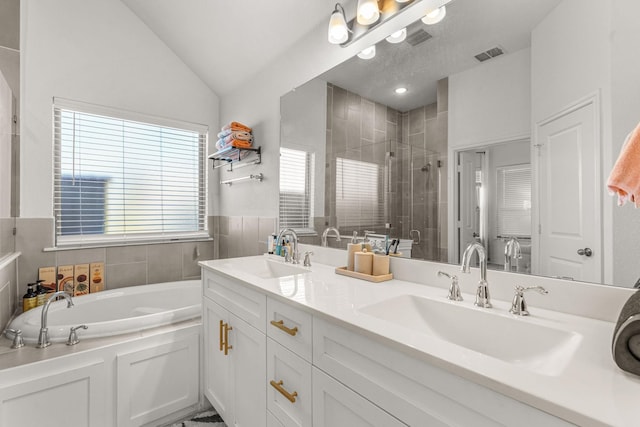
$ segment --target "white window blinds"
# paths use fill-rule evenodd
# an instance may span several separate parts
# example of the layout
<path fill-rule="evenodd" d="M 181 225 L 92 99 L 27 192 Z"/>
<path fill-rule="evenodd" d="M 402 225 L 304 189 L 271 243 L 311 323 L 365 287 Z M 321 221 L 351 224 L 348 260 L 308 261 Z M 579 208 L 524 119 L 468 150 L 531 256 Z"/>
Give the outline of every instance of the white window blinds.
<path fill-rule="evenodd" d="M 506 167 L 497 168 L 498 204 L 498 236 L 505 237 L 513 236 L 520 237 L 530 237 L 531 233 L 531 169 L 529 165 L 515 165 Z"/>
<path fill-rule="evenodd" d="M 384 176 L 384 168 L 378 164 L 337 157 L 336 162 L 336 210 L 338 227 L 342 230 L 342 227 L 368 227 L 372 229 L 384 228 L 385 221 L 383 180 Z"/>
<path fill-rule="evenodd" d="M 149 240 L 168 240 L 206 236 L 206 127 L 147 118 L 149 122 L 127 119 L 127 113 L 104 108 L 73 103 L 69 106 L 56 100 L 54 107 L 54 143 L 55 147 L 54 182 L 54 214 L 56 222 L 56 245 Z"/>
<path fill-rule="evenodd" d="M 280 152 L 280 167 L 279 220 L 280 228 L 292 228 L 302 234 L 313 232 L 312 216 L 314 195 L 313 196 L 314 186 L 313 182 L 314 172 L 314 153 L 281 147 Z"/>

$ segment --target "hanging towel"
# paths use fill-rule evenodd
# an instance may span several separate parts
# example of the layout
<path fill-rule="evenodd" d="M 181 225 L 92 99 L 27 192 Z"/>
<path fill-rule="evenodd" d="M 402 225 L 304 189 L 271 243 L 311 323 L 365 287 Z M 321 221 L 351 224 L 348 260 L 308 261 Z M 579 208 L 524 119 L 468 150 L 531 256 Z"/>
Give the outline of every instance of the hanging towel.
<path fill-rule="evenodd" d="M 609 176 L 607 186 L 610 193 L 618 196 L 618 205 L 622 206 L 628 201 L 634 203 L 636 207 L 640 207 L 640 124 L 628 135 L 619 156 Z"/>

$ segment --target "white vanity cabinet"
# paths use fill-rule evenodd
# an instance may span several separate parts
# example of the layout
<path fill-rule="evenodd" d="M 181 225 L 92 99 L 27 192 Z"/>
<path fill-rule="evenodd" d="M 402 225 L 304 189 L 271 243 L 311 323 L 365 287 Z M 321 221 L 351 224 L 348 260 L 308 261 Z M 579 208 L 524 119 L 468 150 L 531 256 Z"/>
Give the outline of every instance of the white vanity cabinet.
<path fill-rule="evenodd" d="M 223 418 L 228 426 L 247 427 L 266 427 L 266 337 L 265 332 L 266 296 L 251 290 L 240 282 L 205 270 L 203 277 L 204 296 L 203 307 L 204 342 L 204 393 L 206 397 Z"/>

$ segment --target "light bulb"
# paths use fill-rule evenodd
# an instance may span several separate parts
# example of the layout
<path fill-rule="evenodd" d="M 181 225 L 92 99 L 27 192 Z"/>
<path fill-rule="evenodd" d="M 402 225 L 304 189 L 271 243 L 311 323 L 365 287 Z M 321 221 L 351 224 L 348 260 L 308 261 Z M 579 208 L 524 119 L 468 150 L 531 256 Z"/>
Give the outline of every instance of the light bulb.
<path fill-rule="evenodd" d="M 362 25 L 369 25 L 375 22 L 379 19 L 380 13 L 377 2 L 376 0 L 358 0 L 357 13 L 357 22 Z"/>
<path fill-rule="evenodd" d="M 376 56 L 376 49 L 375 45 L 369 46 L 371 47 L 366 48 L 360 52 L 357 56 L 362 59 L 370 59 Z"/>
<path fill-rule="evenodd" d="M 390 43 L 394 43 L 393 44 L 399 43 L 405 40 L 407 35 L 407 31 L 406 28 L 404 28 L 400 30 L 393 33 L 385 39 Z"/>
<path fill-rule="evenodd" d="M 446 15 L 446 6 L 441 6 L 440 8 L 433 10 L 428 13 L 422 18 L 422 22 L 428 25 L 436 24 L 443 20 Z"/>
<path fill-rule="evenodd" d="M 398 94 L 403 94 L 407 92 L 407 88 L 403 87 L 399 87 L 395 89 L 395 93 Z"/>
<path fill-rule="evenodd" d="M 334 11 L 331 16 L 328 28 L 328 39 L 329 43 L 335 44 L 339 44 L 343 43 L 347 41 L 349 36 L 348 33 L 348 29 L 343 11 L 339 10 L 338 9 L 339 4 L 336 4 Z M 343 8 L 340 6 L 341 10 Z"/>

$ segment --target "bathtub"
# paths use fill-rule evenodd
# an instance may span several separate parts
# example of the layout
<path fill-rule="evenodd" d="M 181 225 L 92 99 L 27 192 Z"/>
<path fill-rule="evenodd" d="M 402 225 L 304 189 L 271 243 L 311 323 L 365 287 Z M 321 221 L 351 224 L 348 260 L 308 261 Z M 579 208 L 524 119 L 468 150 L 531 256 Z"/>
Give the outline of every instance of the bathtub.
<path fill-rule="evenodd" d="M 71 327 L 84 324 L 88 326 L 87 330 L 77 329 L 80 339 L 103 337 L 129 333 L 199 317 L 201 313 L 201 280 L 182 281 L 129 287 L 105 291 L 73 298 L 74 307 L 68 308 L 65 300 L 52 302 L 49 308 L 47 320 L 50 342 L 66 342 Z M 9 328 L 22 330 L 25 343 L 36 343 L 41 325 L 42 306 L 19 315 L 11 323 Z M 7 335 L 12 339 L 12 333 Z"/>

